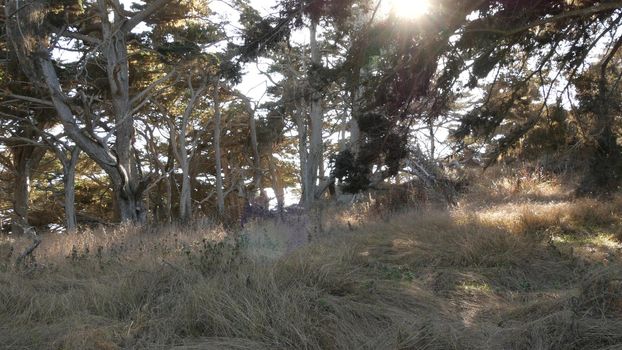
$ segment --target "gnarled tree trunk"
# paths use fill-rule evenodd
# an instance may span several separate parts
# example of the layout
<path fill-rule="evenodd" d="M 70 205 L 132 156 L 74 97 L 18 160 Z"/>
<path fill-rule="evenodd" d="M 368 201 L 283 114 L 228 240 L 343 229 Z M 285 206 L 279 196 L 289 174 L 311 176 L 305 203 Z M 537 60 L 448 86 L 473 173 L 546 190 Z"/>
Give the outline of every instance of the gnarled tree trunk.
<path fill-rule="evenodd" d="M 20 235 L 25 233 L 30 226 L 28 218 L 30 193 L 30 188 L 32 173 L 38 166 L 46 150 L 36 146 L 20 146 L 14 153 L 15 179 L 13 197 L 13 206 L 14 216 L 12 224 L 12 233 Z"/>
<path fill-rule="evenodd" d="M 13 47 L 24 72 L 35 86 L 48 93 L 56 109 L 56 117 L 62 124 L 64 131 L 76 144 L 108 174 L 112 183 L 117 210 L 121 221 L 144 222 L 146 215 L 142 202 L 147 180 L 142 178 L 137 165 L 133 148 L 134 124 L 132 105 L 129 94 L 129 68 L 126 38 L 132 29 L 163 6 L 168 0 L 158 0 L 151 2 L 142 10 L 134 13 L 128 19 L 105 0 L 98 0 L 96 4 L 101 25 L 101 38 L 84 35 L 80 39 L 95 45 L 106 62 L 107 73 L 114 125 L 112 131 L 115 140 L 114 154 L 107 145 L 94 131 L 82 128 L 74 113 L 75 107 L 72 99 L 68 98 L 64 92 L 49 53 L 50 37 L 53 33 L 46 22 L 47 2 L 40 0 L 8 0 L 5 5 L 7 36 Z"/>
<path fill-rule="evenodd" d="M 13 161 L 15 180 L 13 190 L 13 208 L 14 214 L 11 225 L 12 233 L 20 235 L 25 233 L 30 229 L 30 224 L 28 219 L 31 181 L 33 171 L 37 169 L 41 160 L 46 152 L 46 147 L 30 144 L 21 143 L 10 147 L 13 157 Z"/>

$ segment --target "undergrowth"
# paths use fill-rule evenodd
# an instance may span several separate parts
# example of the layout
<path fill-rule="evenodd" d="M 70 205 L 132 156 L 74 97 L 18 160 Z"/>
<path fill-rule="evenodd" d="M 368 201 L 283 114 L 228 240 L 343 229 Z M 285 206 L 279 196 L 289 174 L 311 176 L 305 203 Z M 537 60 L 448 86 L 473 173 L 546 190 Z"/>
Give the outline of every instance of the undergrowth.
<path fill-rule="evenodd" d="M 7 349 L 109 349 L 134 348 L 221 349 L 618 349 L 622 347 L 622 261 L 619 237 L 622 200 L 573 199 L 561 193 L 542 193 L 523 187 L 524 193 L 501 194 L 499 187 L 481 185 L 463 198 L 455 208 L 407 210 L 392 215 L 343 211 L 326 217 L 322 234 L 303 247 L 292 245 L 288 240 L 303 229 L 303 223 L 273 221 L 249 225 L 244 231 L 233 234 L 217 227 L 141 229 L 126 227 L 60 236 L 47 236 L 32 256 L 16 266 L 16 258 L 31 242 L 25 239 L 3 238 L 0 248 L 0 344 Z"/>

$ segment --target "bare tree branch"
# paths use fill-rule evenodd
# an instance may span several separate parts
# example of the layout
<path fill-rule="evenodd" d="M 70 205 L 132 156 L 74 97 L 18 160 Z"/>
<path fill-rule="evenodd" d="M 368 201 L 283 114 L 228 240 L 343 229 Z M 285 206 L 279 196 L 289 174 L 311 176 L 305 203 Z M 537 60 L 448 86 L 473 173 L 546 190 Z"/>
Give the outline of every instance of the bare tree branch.
<path fill-rule="evenodd" d="M 15 94 L 10 94 L 6 96 L 9 97 L 25 101 L 30 102 L 41 104 L 47 106 L 54 107 L 54 103 L 51 101 L 41 99 L 28 96 L 19 95 Z"/>
<path fill-rule="evenodd" d="M 133 28 L 156 12 L 166 8 L 167 3 L 171 2 L 173 0 L 157 0 L 148 5 L 148 7 L 136 14 L 125 22 L 122 24 L 121 30 L 126 33 L 130 32 Z"/>
<path fill-rule="evenodd" d="M 140 101 L 144 100 L 157 86 L 174 77 L 178 74 L 175 68 L 165 75 L 154 81 L 150 84 L 144 89 L 133 97 L 130 101 L 130 105 L 134 105 Z"/>

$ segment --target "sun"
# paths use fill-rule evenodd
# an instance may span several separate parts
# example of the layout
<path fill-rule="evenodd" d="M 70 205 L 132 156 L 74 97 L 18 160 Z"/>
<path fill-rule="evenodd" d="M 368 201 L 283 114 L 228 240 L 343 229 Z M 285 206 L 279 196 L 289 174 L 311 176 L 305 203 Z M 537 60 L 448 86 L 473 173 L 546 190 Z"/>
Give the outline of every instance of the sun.
<path fill-rule="evenodd" d="M 407 19 L 411 19 L 421 17 L 429 13 L 430 9 L 430 5 L 429 0 L 388 0 L 388 4 L 392 13 L 399 17 Z"/>

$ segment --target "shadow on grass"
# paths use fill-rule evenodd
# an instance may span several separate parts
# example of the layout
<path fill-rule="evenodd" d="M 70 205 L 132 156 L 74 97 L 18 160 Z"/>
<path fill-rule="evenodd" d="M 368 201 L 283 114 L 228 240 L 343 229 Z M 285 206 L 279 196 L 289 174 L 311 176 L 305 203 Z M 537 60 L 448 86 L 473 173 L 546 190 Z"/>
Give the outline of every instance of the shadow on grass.
<path fill-rule="evenodd" d="M 531 207 L 524 203 L 484 208 L 412 211 L 380 219 L 359 217 L 356 222 L 347 214 L 334 213 L 323 226 L 325 231 L 309 244 L 295 243 L 311 229 L 309 223 L 266 222 L 249 225 L 245 234 L 230 235 L 219 227 L 167 228 L 148 233 L 129 227 L 112 232 L 93 232 L 49 239 L 31 262 L 17 269 L 7 252 L 0 269 L 0 338 L 4 348 L 95 349 L 139 348 L 226 349 L 612 349 L 622 344 L 622 265 L 614 244 L 606 261 L 577 249 L 591 245 L 569 230 L 560 242 L 560 226 L 589 227 L 612 240 L 616 203 L 571 202 Z M 20 242 L 5 242 L 2 247 L 19 246 Z"/>

